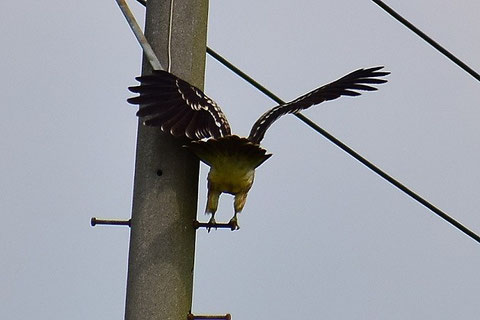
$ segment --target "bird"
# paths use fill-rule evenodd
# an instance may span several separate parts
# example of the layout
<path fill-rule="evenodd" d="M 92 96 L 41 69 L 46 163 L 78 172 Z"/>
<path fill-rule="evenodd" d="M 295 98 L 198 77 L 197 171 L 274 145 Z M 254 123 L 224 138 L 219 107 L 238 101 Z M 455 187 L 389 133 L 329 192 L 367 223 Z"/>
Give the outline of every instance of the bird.
<path fill-rule="evenodd" d="M 226 193 L 234 195 L 234 215 L 228 223 L 232 230 L 239 230 L 238 215 L 244 208 L 248 193 L 254 182 L 255 170 L 272 156 L 260 144 L 268 128 L 283 115 L 294 114 L 325 101 L 333 100 L 343 96 L 357 96 L 362 94 L 358 91 L 374 91 L 378 89 L 371 85 L 384 84 L 388 80 L 381 78 L 391 73 L 383 70 L 383 66 L 358 69 L 336 80 L 311 91 L 289 102 L 278 105 L 263 113 L 253 125 L 248 137 L 241 137 L 232 133 L 228 120 L 216 102 L 210 98 L 201 90 L 169 72 L 161 70 L 153 70 L 151 74 L 135 77 L 140 84 L 127 88 L 138 95 L 127 100 L 131 104 L 140 106 L 136 115 L 144 120 L 143 124 L 147 126 L 158 127 L 164 132 L 175 137 L 186 137 L 190 142 L 185 146 L 210 168 L 207 178 L 207 200 L 205 213 L 212 215 L 207 224 L 208 231 L 217 225 L 215 218 L 220 195 Z"/>

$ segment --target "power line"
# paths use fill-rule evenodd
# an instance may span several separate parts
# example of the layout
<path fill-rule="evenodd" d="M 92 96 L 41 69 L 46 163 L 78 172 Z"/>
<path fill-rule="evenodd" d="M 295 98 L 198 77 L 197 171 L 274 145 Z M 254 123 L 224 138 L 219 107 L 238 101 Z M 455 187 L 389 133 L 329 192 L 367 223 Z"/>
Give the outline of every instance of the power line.
<path fill-rule="evenodd" d="M 133 14 L 129 8 L 125 0 L 116 0 L 117 3 L 129 25 L 137 40 L 141 46 L 145 55 L 149 61 L 153 69 L 158 70 L 165 70 L 161 64 L 155 54 L 153 50 L 142 31 L 135 18 Z M 139 1 L 144 5 L 147 3 Z"/>
<path fill-rule="evenodd" d="M 480 82 L 480 75 L 466 64 L 442 46 L 411 23 L 395 11 L 390 7 L 380 0 L 371 0 L 376 4 L 398 21 L 408 28 L 413 32 L 423 39 L 432 46 L 460 67 Z M 146 6 L 146 0 L 135 0 L 144 6 Z"/>
<path fill-rule="evenodd" d="M 480 75 L 475 71 L 451 53 L 427 35 L 416 27 L 411 23 L 395 11 L 380 0 L 371 0 L 379 6 L 394 18 L 412 31 L 444 55 L 479 81 L 480 81 Z"/>
<path fill-rule="evenodd" d="M 472 231 L 426 200 L 416 193 L 411 190 L 401 183 L 379 168 L 335 137 L 320 127 L 307 117 L 297 112 L 296 116 L 306 124 L 353 157 L 377 174 L 418 202 L 455 227 L 476 241 L 480 243 L 480 237 Z M 207 48 L 207 53 L 253 86 L 279 104 L 285 103 L 284 101 L 263 86 L 217 53 L 208 47 Z"/>

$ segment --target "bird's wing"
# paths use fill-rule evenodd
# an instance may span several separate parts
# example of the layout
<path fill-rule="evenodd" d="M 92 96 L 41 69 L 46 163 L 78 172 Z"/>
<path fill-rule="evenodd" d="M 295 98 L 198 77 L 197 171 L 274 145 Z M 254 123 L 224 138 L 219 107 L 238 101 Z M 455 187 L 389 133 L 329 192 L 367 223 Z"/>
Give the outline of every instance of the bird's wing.
<path fill-rule="evenodd" d="M 335 99 L 341 96 L 357 96 L 361 94 L 357 90 L 373 91 L 378 89 L 369 85 L 372 84 L 381 84 L 387 82 L 387 80 L 378 78 L 389 74 L 389 72 L 379 71 L 384 66 L 378 66 L 366 69 L 359 69 L 348 74 L 337 80 L 312 91 L 292 101 L 275 107 L 266 112 L 256 121 L 251 130 L 248 139 L 253 142 L 259 144 L 263 138 L 267 129 L 271 126 L 271 124 L 283 115 L 291 113 L 296 113 L 300 111 L 322 102 Z"/>
<path fill-rule="evenodd" d="M 171 134 L 174 136 L 185 136 L 193 140 L 197 140 L 211 137 L 218 138 L 231 134 L 230 126 L 225 116 L 218 105 L 211 99 L 205 95 L 202 91 L 183 80 L 168 72 L 160 70 L 154 70 L 152 74 L 135 78 L 141 83 L 139 86 L 129 87 L 129 90 L 140 95 L 126 100 L 132 104 L 142 105 L 136 115 L 140 117 L 147 117 L 143 124 L 150 126 L 155 126 L 160 127 L 163 131 Z"/>

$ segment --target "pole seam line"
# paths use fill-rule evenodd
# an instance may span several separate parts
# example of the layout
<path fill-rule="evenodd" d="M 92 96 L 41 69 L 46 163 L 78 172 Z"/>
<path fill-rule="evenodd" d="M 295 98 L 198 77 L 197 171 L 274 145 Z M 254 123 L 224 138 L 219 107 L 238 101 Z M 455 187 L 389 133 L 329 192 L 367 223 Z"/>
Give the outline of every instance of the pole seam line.
<path fill-rule="evenodd" d="M 173 20 L 174 1 L 175 0 L 171 0 L 170 5 L 169 23 L 168 38 L 168 72 L 171 73 L 172 63 L 171 47 L 172 41 Z"/>

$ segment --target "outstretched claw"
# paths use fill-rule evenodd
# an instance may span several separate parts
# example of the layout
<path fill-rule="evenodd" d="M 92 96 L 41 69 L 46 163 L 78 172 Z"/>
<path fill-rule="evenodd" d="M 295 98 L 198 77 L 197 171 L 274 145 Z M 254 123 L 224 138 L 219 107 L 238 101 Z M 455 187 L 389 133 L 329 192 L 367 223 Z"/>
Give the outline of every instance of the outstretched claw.
<path fill-rule="evenodd" d="M 241 229 L 240 228 L 238 224 L 237 218 L 236 215 L 229 221 L 228 225 L 229 224 L 232 231 L 237 230 Z"/>

